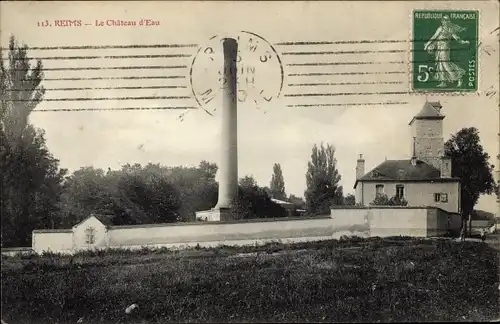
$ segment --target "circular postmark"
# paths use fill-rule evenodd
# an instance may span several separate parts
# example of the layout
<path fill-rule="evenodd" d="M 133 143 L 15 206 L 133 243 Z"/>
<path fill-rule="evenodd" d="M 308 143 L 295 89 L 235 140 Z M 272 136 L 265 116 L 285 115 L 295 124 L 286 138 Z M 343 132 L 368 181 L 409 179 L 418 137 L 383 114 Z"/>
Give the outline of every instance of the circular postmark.
<path fill-rule="evenodd" d="M 242 31 L 232 36 L 238 42 L 238 48 L 236 57 L 237 97 L 239 107 L 244 107 L 262 108 L 280 96 L 283 86 L 284 77 L 283 68 L 280 57 L 271 44 L 259 35 L 246 31 Z M 226 37 L 220 36 L 212 36 L 208 42 L 199 49 L 193 60 L 190 72 L 190 82 L 193 95 L 199 106 L 211 115 L 219 108 L 222 101 L 222 89 L 227 81 L 224 77 L 223 51 L 222 42 Z"/>

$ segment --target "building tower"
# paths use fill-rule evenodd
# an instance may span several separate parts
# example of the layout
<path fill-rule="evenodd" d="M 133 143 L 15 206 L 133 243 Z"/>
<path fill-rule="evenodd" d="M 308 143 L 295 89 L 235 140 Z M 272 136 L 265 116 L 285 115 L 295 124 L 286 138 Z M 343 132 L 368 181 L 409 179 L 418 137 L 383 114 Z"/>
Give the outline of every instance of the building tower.
<path fill-rule="evenodd" d="M 417 159 L 433 166 L 439 170 L 441 170 L 442 166 L 444 150 L 443 125 L 443 120 L 445 117 L 440 111 L 442 107 L 439 102 L 426 102 L 421 110 L 410 122 L 412 140 L 411 141 L 411 155 Z"/>

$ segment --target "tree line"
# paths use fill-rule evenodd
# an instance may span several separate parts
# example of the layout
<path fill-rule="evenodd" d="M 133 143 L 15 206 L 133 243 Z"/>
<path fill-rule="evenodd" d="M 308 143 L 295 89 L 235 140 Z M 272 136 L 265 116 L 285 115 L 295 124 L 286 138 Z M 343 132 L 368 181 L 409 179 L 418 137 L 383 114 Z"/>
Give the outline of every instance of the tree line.
<path fill-rule="evenodd" d="M 42 61 L 38 59 L 33 66 L 28 56 L 28 47 L 17 43 L 15 38 L 11 37 L 6 61 L 1 55 L 0 85 L 1 99 L 0 159 L 2 176 L 1 205 L 1 246 L 26 246 L 31 244 L 32 229 L 68 228 L 94 213 L 106 216 L 116 225 L 186 221 L 195 221 L 195 211 L 211 209 L 216 203 L 218 196 L 218 185 L 215 179 L 218 165 L 203 160 L 197 167 L 127 164 L 117 170 L 83 167 L 71 174 L 59 166 L 59 161 L 47 149 L 44 131 L 29 123 L 29 115 L 43 99 L 45 92 L 42 82 L 44 78 Z M 269 187 L 260 187 L 252 176 L 246 176 L 240 179 L 238 197 L 234 203 L 234 213 L 239 219 L 288 216 L 288 212 L 270 198 L 291 201 L 299 209 L 308 207 L 312 213 L 325 212 L 329 195 L 342 195 L 342 190 L 338 183 L 340 176 L 336 176 L 329 184 L 340 187 L 324 195 L 311 189 L 306 201 L 293 195 L 286 196 L 285 184 L 280 164 L 273 165 L 273 173 Z M 309 185 L 313 187 L 320 177 L 317 169 L 323 167 L 318 158 L 326 158 L 324 146 L 319 149 L 315 147 L 312 152 L 315 159 L 309 167 L 310 178 Z M 335 162 L 333 158 L 333 147 L 328 146 L 330 168 Z M 317 201 L 309 202 L 315 194 L 320 196 Z M 317 203 L 322 204 L 320 209 L 315 207 Z"/>
<path fill-rule="evenodd" d="M 195 212 L 212 208 L 217 203 L 218 186 L 215 176 L 217 172 L 217 165 L 208 161 L 202 161 L 196 166 L 164 166 L 159 164 L 135 165 L 126 164 L 117 170 L 83 167 L 70 174 L 59 166 L 59 161 L 48 150 L 43 130 L 29 123 L 29 115 L 43 99 L 45 92 L 42 83 L 44 77 L 42 61 L 38 60 L 31 66 L 26 45 L 20 45 L 11 36 L 8 52 L 8 57 L 5 61 L 0 50 L 0 91 L 1 99 L 0 160 L 2 176 L 1 205 L 1 243 L 3 247 L 16 246 L 30 246 L 32 229 L 68 228 L 94 213 L 106 216 L 116 225 L 189 221 L 195 221 Z M 281 164 L 275 163 L 272 167 L 272 174 L 269 186 L 259 186 L 251 175 L 243 176 L 239 182 L 238 196 L 233 205 L 233 214 L 240 219 L 276 217 L 286 217 L 289 213 L 272 199 L 288 201 L 295 205 L 295 210 L 303 210 L 310 215 L 329 214 L 331 205 L 355 205 L 354 194 L 344 195 L 333 144 L 313 145 L 306 173 L 306 189 L 303 198 L 287 194 Z M 452 158 L 454 176 L 462 177 L 462 213 L 470 213 L 481 194 L 488 194 L 497 189 L 491 174 L 493 166 L 488 163 L 489 157 L 480 145 L 478 131 L 474 128 L 468 128 L 460 131 L 446 143 L 446 154 Z M 380 197 L 377 204 L 403 204 L 393 199 Z"/>

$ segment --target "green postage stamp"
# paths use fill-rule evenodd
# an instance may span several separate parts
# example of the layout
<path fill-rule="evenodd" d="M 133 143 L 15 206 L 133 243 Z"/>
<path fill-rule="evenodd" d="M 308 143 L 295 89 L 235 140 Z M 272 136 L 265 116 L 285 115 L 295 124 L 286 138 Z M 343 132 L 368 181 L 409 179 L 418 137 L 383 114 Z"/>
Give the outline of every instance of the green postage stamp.
<path fill-rule="evenodd" d="M 413 38 L 411 52 L 412 56 L 411 63 L 411 77 L 412 91 L 417 92 L 476 92 L 478 88 L 478 56 L 479 12 L 475 10 L 414 10 L 412 17 Z"/>

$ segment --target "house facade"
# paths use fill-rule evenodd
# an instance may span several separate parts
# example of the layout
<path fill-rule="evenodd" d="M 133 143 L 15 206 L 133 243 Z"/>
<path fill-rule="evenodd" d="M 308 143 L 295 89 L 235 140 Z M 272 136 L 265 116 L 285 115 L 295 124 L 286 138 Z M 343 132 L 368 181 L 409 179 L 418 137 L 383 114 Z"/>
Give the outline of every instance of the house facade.
<path fill-rule="evenodd" d="M 389 198 L 394 196 L 407 201 L 409 207 L 429 206 L 439 208 L 451 213 L 460 213 L 460 179 L 452 177 L 452 167 L 451 160 L 444 155 L 443 121 L 445 116 L 441 114 L 442 105 L 438 102 L 426 102 L 420 111 L 409 123 L 412 137 L 410 141 L 411 154 L 409 159 L 387 160 L 381 163 L 369 172 L 365 172 L 365 161 L 362 155 L 357 159 L 355 188 L 356 203 L 363 206 L 369 206 L 378 195 L 386 194 Z"/>

